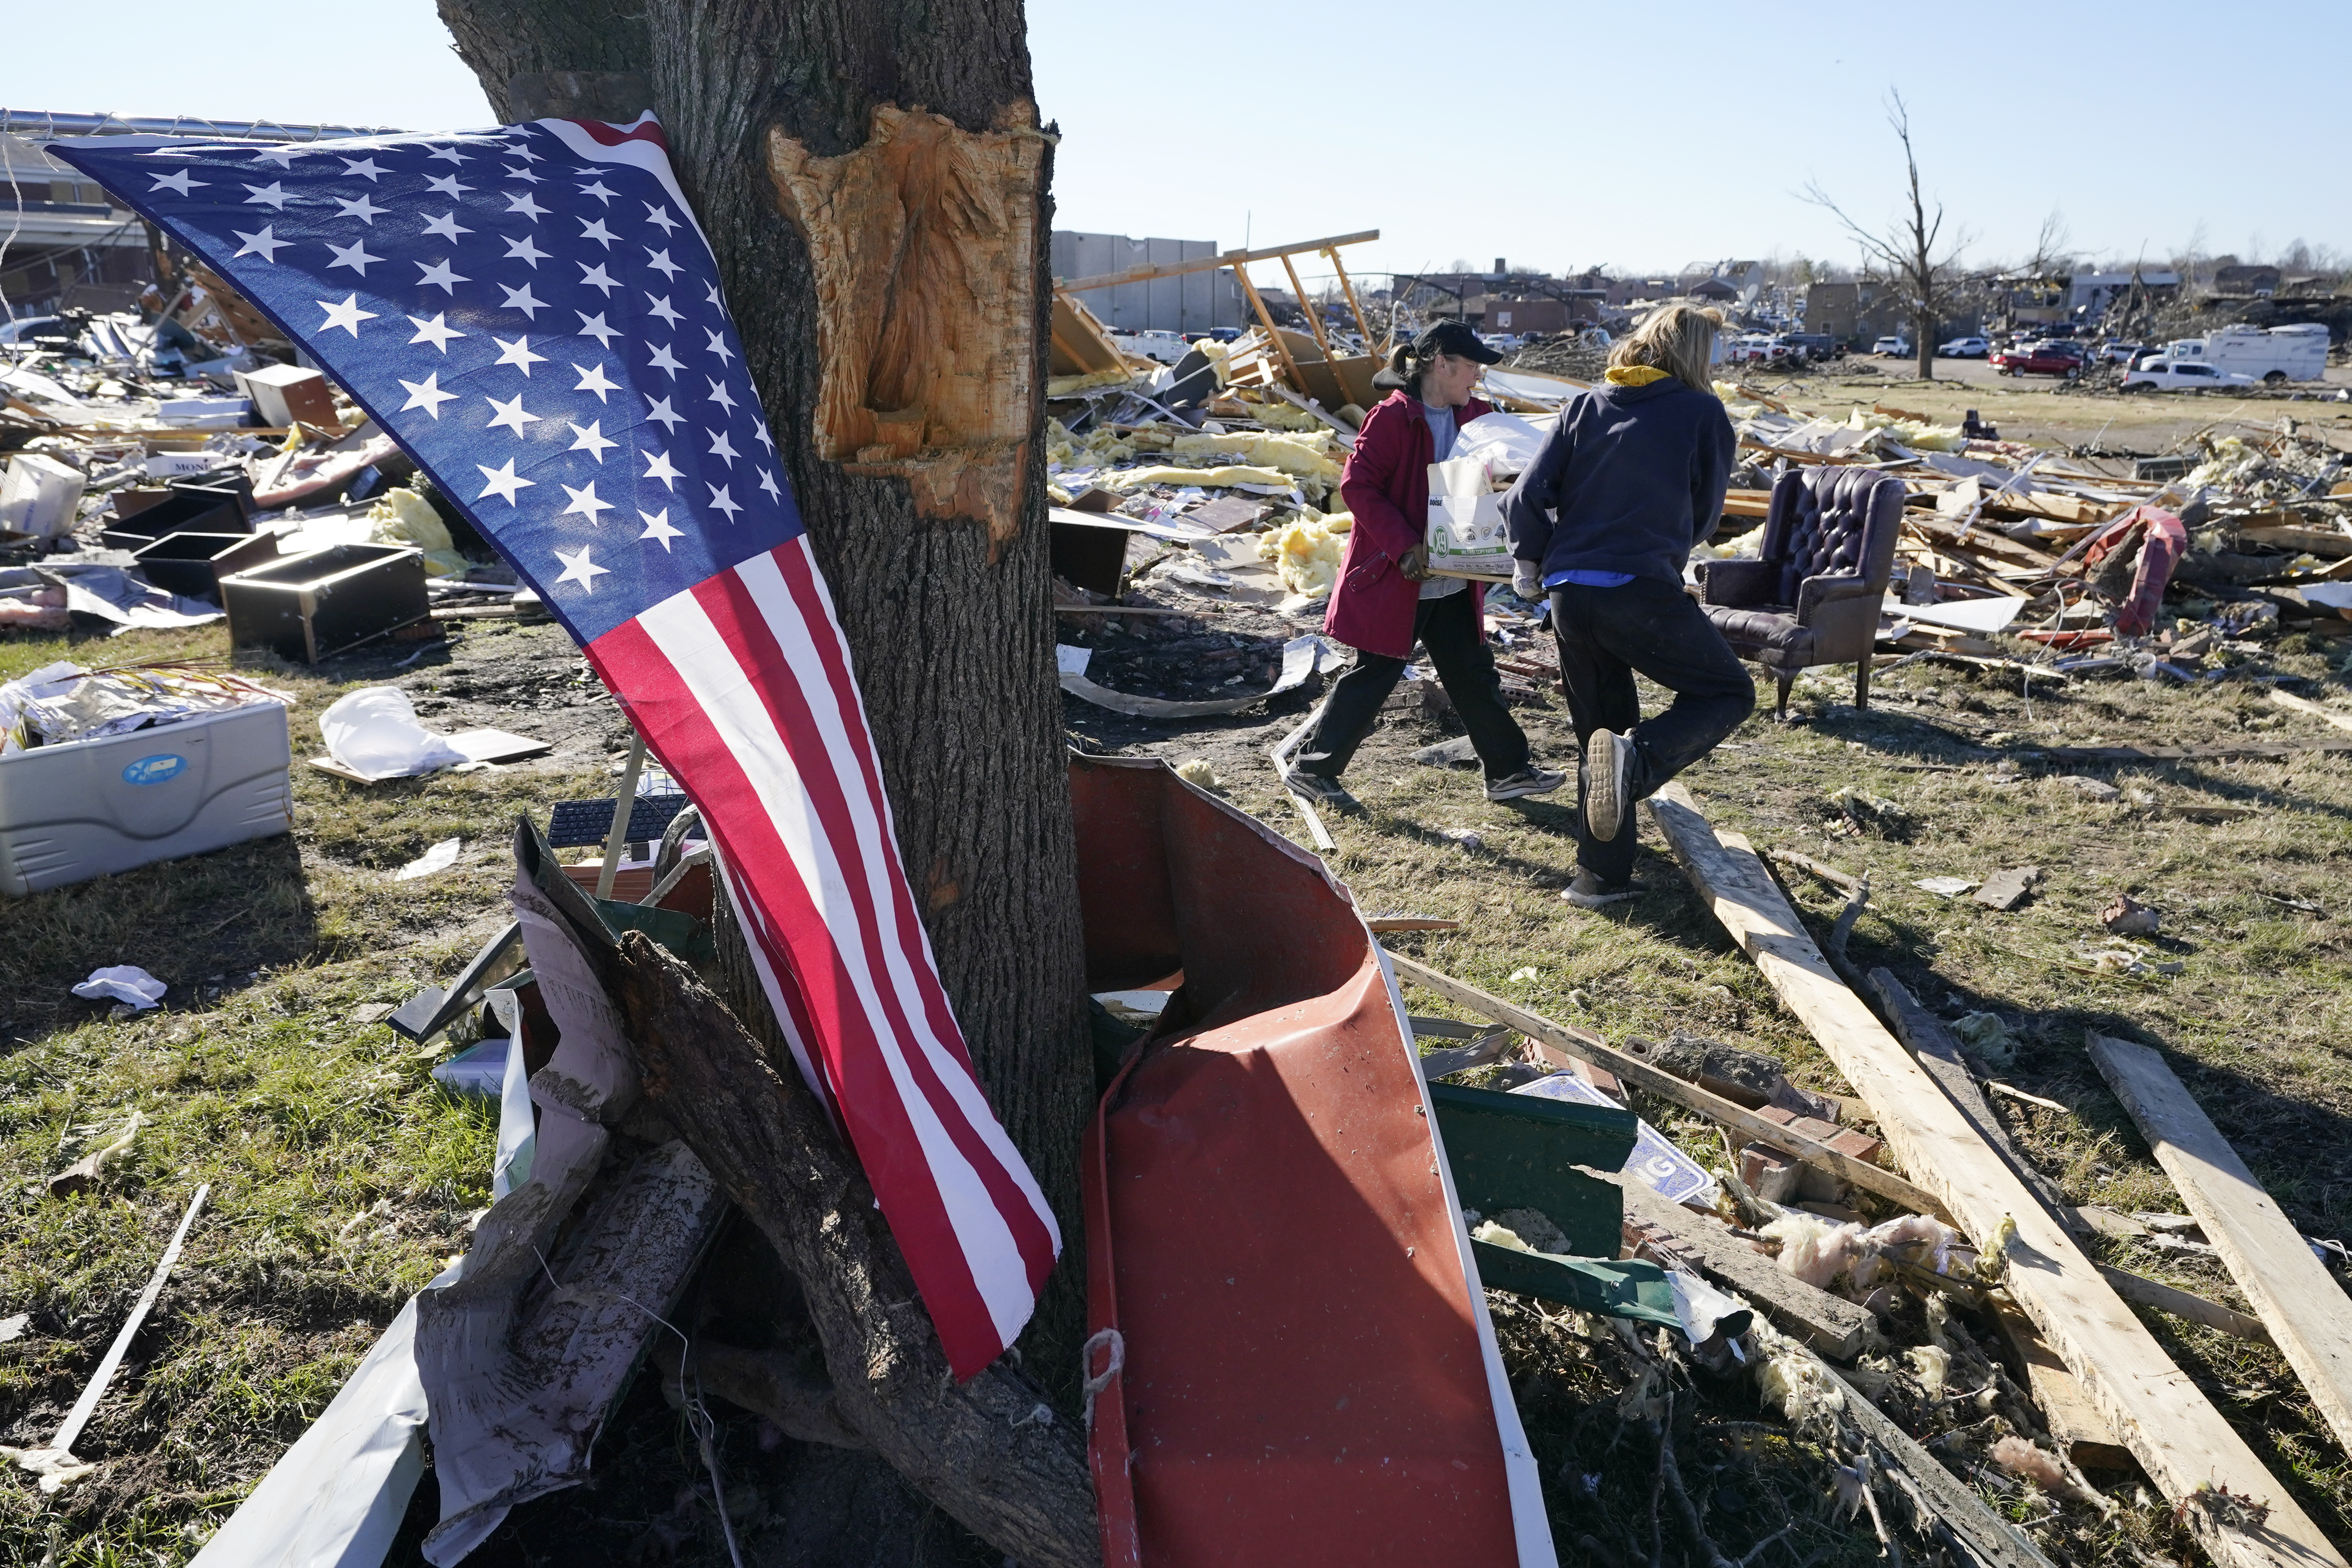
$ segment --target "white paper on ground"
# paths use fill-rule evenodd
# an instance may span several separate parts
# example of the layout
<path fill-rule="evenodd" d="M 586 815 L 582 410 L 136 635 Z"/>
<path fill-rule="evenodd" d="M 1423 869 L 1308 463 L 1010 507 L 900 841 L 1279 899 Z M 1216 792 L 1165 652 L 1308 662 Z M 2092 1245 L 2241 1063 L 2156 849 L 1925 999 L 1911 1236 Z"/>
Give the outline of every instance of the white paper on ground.
<path fill-rule="evenodd" d="M 394 879 L 404 880 L 419 879 L 446 869 L 456 862 L 461 848 L 462 839 L 451 838 L 433 845 L 422 857 L 404 865 L 394 873 Z"/>
<path fill-rule="evenodd" d="M 2026 602 L 2008 595 L 1916 605 L 1904 604 L 1897 595 L 1888 595 L 1883 612 L 1891 616 L 1957 629 L 1986 633 L 2001 631 L 2015 619 Z"/>
<path fill-rule="evenodd" d="M 1083 676 L 1090 659 L 1092 649 L 1086 647 L 1056 644 L 1057 674 Z"/>
<path fill-rule="evenodd" d="M 373 687 L 352 692 L 332 704 L 319 719 L 321 734 L 332 758 L 344 767 L 373 781 L 425 773 L 470 760 L 444 737 L 428 731 L 417 722 L 408 694 L 397 687 Z"/>
<path fill-rule="evenodd" d="M 1946 876 L 1916 880 L 1914 886 L 1937 896 L 1948 898 L 1956 897 L 1978 886 L 1975 881 L 1964 878 Z"/>
<path fill-rule="evenodd" d="M 89 1000 L 112 1000 L 141 1010 L 157 1005 L 168 986 L 142 968 L 130 965 L 103 966 L 93 972 L 87 981 L 72 987 L 72 994 Z"/>
<path fill-rule="evenodd" d="M 1638 1121 L 1636 1145 L 1623 1168 L 1672 1202 L 1712 1208 L 1718 1191 L 1714 1178 L 1665 1139 L 1645 1121 Z M 1559 1072 L 1509 1092 L 1624 1110 L 1624 1106 L 1574 1073 Z"/>

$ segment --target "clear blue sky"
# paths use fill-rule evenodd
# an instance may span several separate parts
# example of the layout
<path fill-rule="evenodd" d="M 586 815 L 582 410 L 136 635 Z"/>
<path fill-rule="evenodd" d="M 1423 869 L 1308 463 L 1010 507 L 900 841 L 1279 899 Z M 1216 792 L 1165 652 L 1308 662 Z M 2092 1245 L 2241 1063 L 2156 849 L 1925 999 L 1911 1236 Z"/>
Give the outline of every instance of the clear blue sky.
<path fill-rule="evenodd" d="M 1543 0 L 1514 6 L 1392 3 L 1139 5 L 1113 0 L 1030 0 L 1031 37 L 1042 110 L 1063 129 L 1055 189 L 1059 226 L 1262 244 L 1377 226 L 1384 239 L 1352 254 L 1364 268 L 1439 268 L 1457 258 L 1560 270 L 1601 262 L 1635 270 L 1775 252 L 1853 260 L 1832 219 L 1796 195 L 1811 177 L 1873 224 L 1894 213 L 1901 170 L 1880 104 L 1890 84 L 1908 97 L 1926 183 L 1985 262 L 2025 254 L 2046 214 L 2060 211 L 2078 249 L 2100 256 L 2168 256 L 2201 232 L 2203 252 L 2275 252 L 2294 241 L 2352 249 L 2352 210 L 2326 126 L 2331 73 L 2352 51 L 2352 5 L 2298 0 L 2262 7 L 2257 29 L 2231 35 L 2227 9 L 2161 0 L 2126 8 L 1993 3 L 1922 11 L 1783 10 L 1692 0 L 1666 8 Z M 110 5 L 16 5 L 0 75 L 0 102 L 14 107 L 446 128 L 483 122 L 488 107 L 426 0 L 305 7 L 233 30 L 196 21 L 180 0 L 111 0 Z"/>

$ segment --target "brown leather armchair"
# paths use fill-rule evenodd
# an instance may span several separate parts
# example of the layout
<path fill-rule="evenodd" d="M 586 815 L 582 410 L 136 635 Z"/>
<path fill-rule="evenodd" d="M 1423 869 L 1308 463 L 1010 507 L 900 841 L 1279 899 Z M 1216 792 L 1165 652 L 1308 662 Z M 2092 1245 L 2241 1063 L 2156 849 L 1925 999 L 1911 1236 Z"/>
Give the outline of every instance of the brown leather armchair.
<path fill-rule="evenodd" d="M 1867 706 L 1871 658 L 1892 565 L 1906 491 L 1901 480 L 1870 468 L 1821 466 L 1781 474 L 1771 495 L 1759 560 L 1709 560 L 1696 564 L 1702 605 L 1736 653 L 1758 662 L 1778 678 L 1777 715 L 1783 717 L 1796 674 L 1806 668 L 1851 662 L 1856 665 L 1855 707 Z"/>

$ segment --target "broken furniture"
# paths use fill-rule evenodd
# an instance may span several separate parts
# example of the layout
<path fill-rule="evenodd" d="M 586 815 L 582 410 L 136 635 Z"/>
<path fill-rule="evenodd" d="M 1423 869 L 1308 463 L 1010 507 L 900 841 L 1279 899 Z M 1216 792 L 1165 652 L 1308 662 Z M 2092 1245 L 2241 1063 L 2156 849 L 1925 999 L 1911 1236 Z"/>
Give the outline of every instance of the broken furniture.
<path fill-rule="evenodd" d="M 242 532 L 177 531 L 163 536 L 134 550 L 137 566 L 152 584 L 174 595 L 216 600 L 222 576 L 276 561 L 279 551 L 274 535 Z"/>
<path fill-rule="evenodd" d="M 1791 469 L 1774 484 L 1759 560 L 1706 560 L 1694 564 L 1707 616 L 1738 655 L 1759 662 L 1779 680 L 1776 712 L 1784 718 L 1790 689 L 1799 671 L 1822 665 L 1855 664 L 1855 707 L 1867 707 L 1871 662 L 1904 505 L 1903 482 L 1870 469 L 1852 467 Z"/>
<path fill-rule="evenodd" d="M 289 557 L 228 575 L 221 582 L 221 596 L 234 647 L 263 646 L 288 658 L 314 664 L 382 635 L 431 617 L 423 552 L 406 547 L 345 542 Z"/>
<path fill-rule="evenodd" d="M 223 476 L 209 474 L 171 481 L 163 489 L 118 491 L 113 498 L 115 515 L 101 530 L 101 542 L 111 548 L 136 550 L 175 532 L 251 535 L 251 489 L 240 474 L 237 484 L 217 482 Z"/>
<path fill-rule="evenodd" d="M 293 364 L 267 364 L 249 372 L 236 372 L 235 378 L 238 389 L 250 399 L 262 426 L 278 430 L 302 424 L 318 432 L 340 437 L 342 431 L 331 386 L 321 372 Z"/>

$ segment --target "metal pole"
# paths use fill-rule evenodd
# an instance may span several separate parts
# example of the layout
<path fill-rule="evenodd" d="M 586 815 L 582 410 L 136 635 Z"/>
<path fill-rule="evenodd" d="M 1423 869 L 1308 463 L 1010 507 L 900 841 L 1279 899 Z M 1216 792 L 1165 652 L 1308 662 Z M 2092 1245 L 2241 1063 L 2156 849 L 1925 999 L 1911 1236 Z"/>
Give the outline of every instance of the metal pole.
<path fill-rule="evenodd" d="M 632 729 L 630 750 L 625 763 L 595 890 L 597 899 L 610 898 L 623 851 L 626 844 L 636 789 L 647 752 L 643 736 Z"/>

